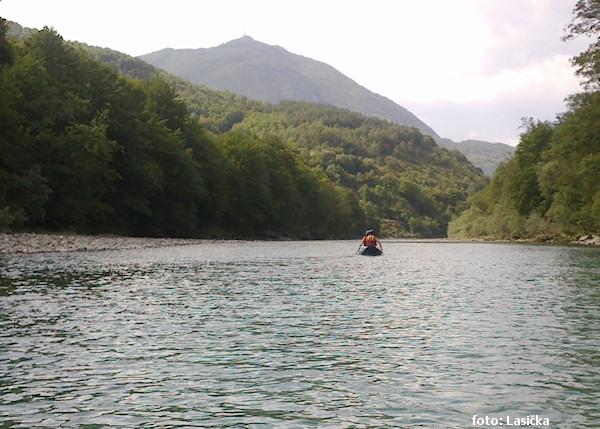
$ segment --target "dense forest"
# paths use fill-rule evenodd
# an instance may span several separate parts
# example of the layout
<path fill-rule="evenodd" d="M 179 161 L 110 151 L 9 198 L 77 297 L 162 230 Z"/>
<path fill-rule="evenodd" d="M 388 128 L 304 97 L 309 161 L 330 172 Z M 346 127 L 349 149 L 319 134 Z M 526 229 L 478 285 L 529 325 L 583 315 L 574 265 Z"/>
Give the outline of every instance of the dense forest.
<path fill-rule="evenodd" d="M 232 132 L 213 136 L 194 119 L 169 85 L 159 78 L 144 80 L 123 77 L 68 44 L 54 31 L 45 28 L 20 43 L 8 42 L 5 37 L 0 37 L 0 123 L 0 224 L 3 230 L 25 228 L 158 236 L 293 236 L 322 237 L 355 234 L 364 227 L 364 216 L 353 193 L 330 182 L 323 173 L 304 164 L 287 144 L 274 138 L 260 139 Z M 2 22 L 2 36 L 6 27 Z"/>
<path fill-rule="evenodd" d="M 289 237 L 317 238 L 358 236 L 367 226 L 378 227 L 383 234 L 418 236 L 444 236 L 450 218 L 464 208 L 468 195 L 483 186 L 486 179 L 460 154 L 441 149 L 415 129 L 403 127 L 341 109 L 302 103 L 267 104 L 184 84 L 181 80 L 150 72 L 137 60 L 124 60 L 104 51 L 91 55 L 79 46 L 67 43 L 53 30 L 34 31 L 23 40 L 6 39 L 6 22 L 2 21 L 0 35 L 0 122 L 0 229 L 5 230 L 32 229 L 156 236 Z M 105 65 L 97 59 L 104 54 L 107 64 L 119 60 L 118 67 Z"/>
<path fill-rule="evenodd" d="M 573 58 L 576 74 L 583 79 L 585 92 L 570 97 L 569 109 L 554 122 L 530 120 L 524 120 L 524 129 L 514 158 L 500 166 L 488 187 L 470 199 L 470 208 L 450 224 L 449 235 L 456 237 L 530 238 L 542 240 L 567 239 L 600 231 L 600 92 L 600 40 L 600 3 L 596 1 L 580 0 L 575 7 L 575 18 L 567 27 L 568 33 L 565 40 L 581 35 L 587 35 L 594 39 L 588 50 Z"/>
<path fill-rule="evenodd" d="M 274 105 L 199 86 L 159 70 L 154 70 L 173 87 L 188 107 L 192 117 L 197 118 L 204 128 L 216 135 L 233 130 L 267 139 L 274 136 L 291 144 L 304 163 L 325 173 L 330 181 L 352 192 L 359 200 L 361 210 L 369 225 L 390 236 L 417 237 L 445 237 L 449 220 L 466 207 L 466 198 L 488 182 L 459 152 L 439 149 L 430 137 L 423 135 L 414 128 L 409 128 L 333 106 L 287 101 Z M 129 76 L 147 77 L 152 75 L 147 63 L 110 50 L 80 45 L 92 57 Z"/>
<path fill-rule="evenodd" d="M 281 102 L 265 112 L 253 112 L 233 126 L 233 130 L 264 138 L 272 134 L 281 139 L 294 142 L 300 156 L 309 166 L 324 171 L 330 181 L 352 191 L 359 199 L 360 206 L 366 217 L 368 224 L 392 236 L 445 237 L 449 220 L 466 207 L 465 202 L 468 196 L 486 183 L 481 171 L 473 167 L 462 154 L 438 148 L 431 137 L 422 135 L 416 128 L 408 128 L 334 107 L 295 102 Z"/>

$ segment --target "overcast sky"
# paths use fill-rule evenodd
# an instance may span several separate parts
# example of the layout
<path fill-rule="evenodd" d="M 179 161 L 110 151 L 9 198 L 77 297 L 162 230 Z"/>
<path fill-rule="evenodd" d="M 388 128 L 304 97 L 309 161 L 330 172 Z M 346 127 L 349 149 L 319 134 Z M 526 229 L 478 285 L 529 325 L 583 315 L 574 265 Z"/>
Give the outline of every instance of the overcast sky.
<path fill-rule="evenodd" d="M 0 16 L 31 28 L 54 27 L 65 39 L 113 49 L 136 56 L 167 48 L 209 48 L 248 35 L 261 42 L 280 46 L 291 52 L 327 63 L 368 89 L 389 98 L 413 112 L 440 135 L 457 141 L 476 139 L 517 145 L 522 117 L 553 121 L 565 108 L 564 97 L 581 90 L 569 59 L 586 48 L 590 41 L 584 38 L 569 42 L 561 42 L 565 25 L 571 21 L 575 0 L 369 0 L 221 0 L 215 1 L 173 0 L 165 1 L 143 0 L 0 0 Z"/>

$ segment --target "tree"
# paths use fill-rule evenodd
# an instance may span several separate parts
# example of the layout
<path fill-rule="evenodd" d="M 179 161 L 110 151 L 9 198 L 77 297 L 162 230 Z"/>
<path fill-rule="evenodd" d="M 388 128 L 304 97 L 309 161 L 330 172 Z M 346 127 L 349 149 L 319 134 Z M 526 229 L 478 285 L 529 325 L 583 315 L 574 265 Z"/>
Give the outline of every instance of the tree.
<path fill-rule="evenodd" d="M 16 53 L 15 57 L 0 67 L 0 160 L 0 228 L 21 228 L 28 225 L 43 224 L 47 210 L 45 206 L 52 192 L 48 184 L 47 176 L 44 171 L 44 157 L 47 153 L 46 147 L 40 145 L 38 135 L 46 130 L 51 116 L 51 103 L 56 97 L 56 93 L 48 84 L 49 77 L 42 62 L 30 55 Z"/>
<path fill-rule="evenodd" d="M 591 43 L 587 50 L 574 57 L 571 62 L 577 69 L 575 74 L 583 79 L 584 88 L 589 91 L 595 91 L 600 89 L 600 41 L 598 37 L 600 34 L 600 1 L 596 0 L 578 0 L 573 10 L 574 16 L 573 20 L 564 29 L 569 33 L 563 37 L 563 41 L 571 40 L 580 35 L 595 39 L 595 42 Z"/>
<path fill-rule="evenodd" d="M 526 131 L 522 133 L 520 142 L 515 152 L 515 156 L 511 168 L 511 174 L 507 175 L 506 178 L 510 190 L 511 200 L 518 212 L 522 215 L 528 215 L 534 211 L 542 209 L 543 198 L 539 186 L 538 167 L 541 160 L 543 152 L 549 147 L 554 130 L 554 125 L 548 122 L 536 121 L 532 119 L 523 119 L 523 127 Z"/>
<path fill-rule="evenodd" d="M 11 64 L 13 60 L 13 55 L 12 48 L 6 36 L 8 30 L 6 20 L 0 17 L 0 67 L 6 64 Z"/>
<path fill-rule="evenodd" d="M 72 124 L 64 132 L 51 140 L 51 154 L 46 170 L 53 193 L 48 204 L 47 226 L 58 229 L 67 227 L 79 230 L 89 230 L 100 225 L 110 224 L 110 217 L 114 212 L 108 200 L 109 192 L 118 176 L 112 165 L 113 154 L 116 144 L 106 137 L 106 112 L 99 112 L 98 117 L 89 124 Z"/>

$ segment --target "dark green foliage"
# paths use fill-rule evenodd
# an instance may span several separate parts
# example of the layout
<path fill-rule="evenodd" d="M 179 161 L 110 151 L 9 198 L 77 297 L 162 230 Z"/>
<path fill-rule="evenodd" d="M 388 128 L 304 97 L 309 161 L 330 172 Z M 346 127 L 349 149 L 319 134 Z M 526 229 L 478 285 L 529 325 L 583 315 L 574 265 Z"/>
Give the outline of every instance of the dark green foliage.
<path fill-rule="evenodd" d="M 529 121 L 513 159 L 498 169 L 489 187 L 471 198 L 471 208 L 451 224 L 449 232 L 454 236 L 487 236 L 501 238 L 524 237 L 572 237 L 581 234 L 600 230 L 600 143 L 600 93 L 578 97 L 579 102 L 555 124 Z"/>
<path fill-rule="evenodd" d="M 44 29 L 19 42 L 6 42 L 7 59 L 0 68 L 0 121 L 0 226 L 4 228 L 35 228 L 158 236 L 302 237 L 307 238 L 347 237 L 359 235 L 367 226 L 379 229 L 380 234 L 433 237 L 445 235 L 449 219 L 464 208 L 467 195 L 485 183 L 485 179 L 462 155 L 441 149 L 419 131 L 330 106 L 285 101 L 276 106 L 202 88 L 161 73 L 153 73 L 119 56 L 104 56 L 96 49 L 96 57 L 119 62 L 111 67 L 100 64 L 81 49 L 65 43 L 54 30 Z"/>
<path fill-rule="evenodd" d="M 222 135 L 219 139 L 227 164 L 226 184 L 222 191 L 229 196 L 223 203 L 227 229 L 242 234 L 257 236 L 277 236 L 283 232 L 292 236 L 324 238 L 361 233 L 365 219 L 353 194 L 341 187 L 333 185 L 320 171 L 310 168 L 298 160 L 292 148 L 275 138 L 257 139 L 244 134 L 230 132 Z M 240 212 L 245 213 L 243 217 L 238 216 Z"/>
<path fill-rule="evenodd" d="M 521 136 L 520 144 L 517 147 L 514 161 L 515 165 L 515 169 L 514 173 L 507 177 L 509 187 L 512 194 L 512 203 L 520 214 L 525 216 L 530 214 L 542 205 L 543 199 L 539 186 L 537 174 L 534 167 L 541 161 L 543 151 L 550 143 L 552 137 L 553 129 L 552 125 L 546 122 L 541 122 L 535 123 L 532 119 L 524 122 L 524 126 L 528 131 Z"/>
<path fill-rule="evenodd" d="M 12 44 L 1 34 L 8 54 L 0 70 L 0 121 L 0 224 L 1 228 L 35 228 L 158 236 L 198 236 L 215 234 L 252 237 L 289 235 L 310 238 L 355 235 L 363 226 L 364 217 L 353 194 L 329 181 L 324 175 L 301 162 L 292 148 L 273 137 L 263 139 L 236 133 L 226 133 L 217 139 L 200 126 L 197 115 L 191 115 L 170 84 L 158 77 L 145 80 L 121 77 L 110 68 L 90 59 L 87 54 L 66 44 L 54 30 L 44 29 L 21 42 Z M 234 114 L 228 121 L 238 122 L 242 116 Z"/>
<path fill-rule="evenodd" d="M 283 102 L 262 111 L 249 112 L 244 119 L 234 126 L 234 130 L 240 131 L 264 138 L 275 135 L 283 140 L 293 142 L 299 151 L 300 156 L 312 167 L 324 171 L 329 180 L 339 186 L 351 190 L 357 197 L 369 225 L 377 226 L 380 232 L 387 235 L 430 237 L 445 236 L 448 222 L 453 215 L 462 209 L 469 193 L 474 188 L 481 187 L 486 183 L 480 172 L 465 160 L 463 155 L 438 148 L 430 137 L 422 135 L 418 130 L 401 126 L 346 110 L 327 106 L 296 102 Z"/>
<path fill-rule="evenodd" d="M 12 48 L 9 43 L 7 38 L 8 26 L 6 20 L 0 17 L 0 67 L 6 64 L 11 64 L 13 56 Z"/>

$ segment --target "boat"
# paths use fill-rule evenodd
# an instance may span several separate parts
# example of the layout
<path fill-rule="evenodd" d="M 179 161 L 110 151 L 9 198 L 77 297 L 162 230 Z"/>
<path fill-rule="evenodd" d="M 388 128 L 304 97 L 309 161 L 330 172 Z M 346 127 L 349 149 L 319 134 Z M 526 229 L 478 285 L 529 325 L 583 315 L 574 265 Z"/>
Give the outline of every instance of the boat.
<path fill-rule="evenodd" d="M 365 247 L 364 249 L 360 251 L 360 254 L 366 256 L 377 256 L 382 255 L 383 251 L 376 247 Z"/>

